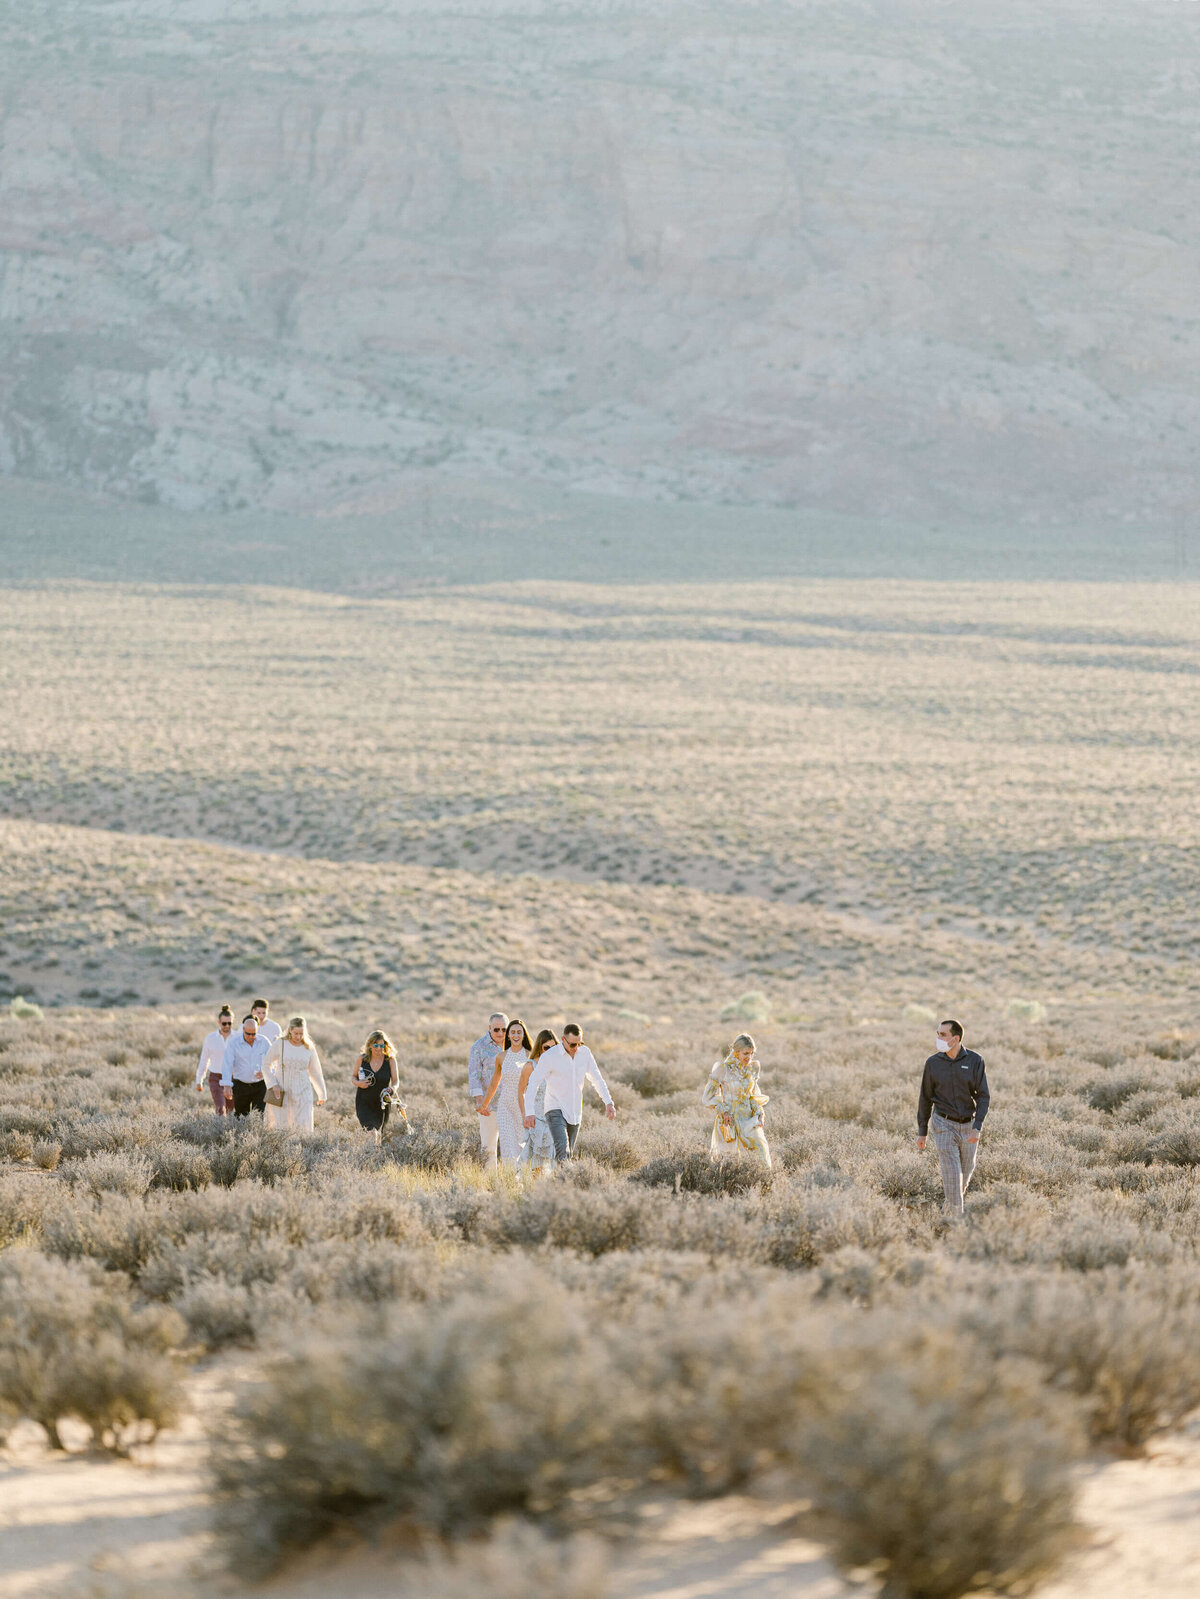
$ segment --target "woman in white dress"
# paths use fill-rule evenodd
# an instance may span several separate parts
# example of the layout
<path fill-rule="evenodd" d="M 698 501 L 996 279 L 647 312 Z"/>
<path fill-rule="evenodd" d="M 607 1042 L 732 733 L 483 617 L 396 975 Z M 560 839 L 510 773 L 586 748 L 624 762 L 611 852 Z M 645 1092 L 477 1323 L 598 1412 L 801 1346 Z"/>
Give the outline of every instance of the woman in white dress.
<path fill-rule="evenodd" d="M 286 1033 L 273 1042 L 263 1062 L 263 1074 L 269 1088 L 283 1088 L 283 1104 L 278 1106 L 275 1124 L 279 1129 L 312 1132 L 314 1123 L 314 1104 L 323 1105 L 326 1098 L 326 1087 L 318 1054 L 307 1032 L 305 1019 L 299 1016 L 291 1018 Z"/>
<path fill-rule="evenodd" d="M 544 1107 L 547 1083 L 544 1077 L 538 1087 L 532 1109 L 535 1120 L 535 1127 L 525 1133 L 518 1165 L 521 1176 L 552 1173 L 556 1164 L 553 1141 L 545 1116 Z M 547 1049 L 556 1045 L 558 1040 L 553 1030 L 547 1028 L 539 1032 L 526 1067 L 522 1072 L 518 1092 L 518 1101 L 524 1101 L 524 1086 L 533 1066 Z"/>
<path fill-rule="evenodd" d="M 496 1056 L 493 1078 L 479 1110 L 479 1115 L 486 1115 L 494 1098 L 497 1102 L 499 1145 L 499 1158 L 502 1163 L 516 1165 L 525 1139 L 525 1132 L 518 1092 L 519 1082 L 532 1050 L 532 1043 L 522 1021 L 515 1019 L 510 1022 L 506 1032 L 506 1050 Z"/>

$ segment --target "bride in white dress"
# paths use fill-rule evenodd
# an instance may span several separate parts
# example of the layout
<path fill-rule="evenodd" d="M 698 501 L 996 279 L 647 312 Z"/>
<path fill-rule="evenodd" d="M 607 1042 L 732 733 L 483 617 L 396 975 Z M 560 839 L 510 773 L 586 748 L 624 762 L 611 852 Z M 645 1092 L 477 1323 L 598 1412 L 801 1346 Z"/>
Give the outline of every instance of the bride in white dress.
<path fill-rule="evenodd" d="M 269 1087 L 282 1087 L 284 1094 L 282 1106 L 277 1107 L 275 1125 L 281 1129 L 312 1132 L 314 1105 L 323 1105 L 326 1097 L 326 1086 L 318 1054 L 307 1032 L 305 1018 L 296 1016 L 289 1022 L 287 1032 L 273 1042 L 263 1062 L 263 1075 Z"/>
<path fill-rule="evenodd" d="M 496 1056 L 493 1078 L 479 1109 L 479 1115 L 486 1115 L 493 1100 L 497 1098 L 499 1157 L 501 1162 L 516 1166 L 526 1136 L 518 1092 L 519 1082 L 532 1050 L 532 1042 L 522 1022 L 515 1018 L 509 1024 L 506 1035 L 506 1050 Z"/>

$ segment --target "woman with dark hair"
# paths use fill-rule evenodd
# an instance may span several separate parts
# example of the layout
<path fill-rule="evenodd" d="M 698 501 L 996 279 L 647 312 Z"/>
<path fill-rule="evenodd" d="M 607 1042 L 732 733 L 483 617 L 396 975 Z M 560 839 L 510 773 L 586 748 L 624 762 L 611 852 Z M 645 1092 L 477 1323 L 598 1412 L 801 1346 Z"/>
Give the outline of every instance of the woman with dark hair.
<path fill-rule="evenodd" d="M 394 1046 L 384 1031 L 376 1030 L 369 1034 L 356 1060 L 352 1080 L 356 1089 L 355 1112 L 363 1128 L 372 1132 L 377 1143 L 388 1120 L 398 1081 L 398 1070 Z M 398 1110 L 403 1114 L 405 1108 L 395 1099 Z M 389 1099 L 384 1102 L 385 1093 Z"/>
<path fill-rule="evenodd" d="M 509 1021 L 505 1036 L 506 1047 L 503 1053 L 496 1056 L 493 1077 L 478 1114 L 486 1115 L 493 1099 L 497 1098 L 500 1161 L 514 1166 L 519 1159 L 525 1134 L 518 1092 L 519 1082 L 534 1045 L 520 1018 Z"/>
<path fill-rule="evenodd" d="M 543 1112 L 547 1084 L 544 1078 L 536 1090 L 533 1111 L 535 1122 L 534 1128 L 526 1132 L 518 1163 L 519 1174 L 533 1176 L 552 1172 L 555 1165 L 553 1140 Z M 552 1029 L 546 1028 L 538 1033 L 530 1058 L 522 1071 L 518 1087 L 518 1107 L 525 1102 L 525 1089 L 534 1065 L 544 1052 L 559 1042 Z"/>

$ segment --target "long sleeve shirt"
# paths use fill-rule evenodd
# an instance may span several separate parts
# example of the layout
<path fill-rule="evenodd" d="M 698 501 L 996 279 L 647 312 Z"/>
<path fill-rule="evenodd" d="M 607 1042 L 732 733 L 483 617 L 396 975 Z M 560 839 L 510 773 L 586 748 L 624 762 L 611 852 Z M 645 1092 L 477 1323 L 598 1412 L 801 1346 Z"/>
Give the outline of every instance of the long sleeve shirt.
<path fill-rule="evenodd" d="M 577 1125 L 581 1122 L 583 1085 L 588 1079 L 606 1106 L 612 1104 L 612 1098 L 592 1052 L 584 1045 L 578 1046 L 573 1058 L 561 1044 L 546 1050 L 535 1064 L 526 1087 L 524 1113 L 528 1114 L 537 1086 L 544 1080 L 546 1084 L 544 1112 L 559 1109 L 569 1124 Z"/>
<path fill-rule="evenodd" d="M 494 1072 L 496 1057 L 503 1054 L 506 1046 L 503 1042 L 499 1046 L 489 1034 L 485 1034 L 472 1045 L 468 1063 L 468 1094 L 473 1097 L 485 1095 L 490 1087 Z"/>
<path fill-rule="evenodd" d="M 989 1108 L 990 1098 L 984 1060 L 976 1052 L 963 1048 L 952 1060 L 948 1053 L 935 1053 L 925 1063 L 918 1103 L 917 1120 L 919 1137 L 927 1137 L 931 1110 L 962 1124 L 972 1120 L 975 1130 L 981 1129 Z"/>
<path fill-rule="evenodd" d="M 210 1073 L 220 1073 L 222 1069 L 226 1037 L 218 1030 L 213 1030 L 206 1036 L 201 1049 L 195 1080 L 197 1087 L 205 1087 Z"/>
<path fill-rule="evenodd" d="M 258 1029 L 258 1036 L 264 1038 L 270 1043 L 277 1041 L 282 1035 L 282 1027 L 268 1016 L 260 1025 Z"/>
<path fill-rule="evenodd" d="M 241 1031 L 231 1037 L 224 1049 L 221 1080 L 224 1087 L 232 1086 L 233 1081 L 254 1082 L 263 1079 L 263 1062 L 271 1046 L 269 1041 L 260 1035 L 255 1038 L 253 1045 L 247 1042 Z"/>

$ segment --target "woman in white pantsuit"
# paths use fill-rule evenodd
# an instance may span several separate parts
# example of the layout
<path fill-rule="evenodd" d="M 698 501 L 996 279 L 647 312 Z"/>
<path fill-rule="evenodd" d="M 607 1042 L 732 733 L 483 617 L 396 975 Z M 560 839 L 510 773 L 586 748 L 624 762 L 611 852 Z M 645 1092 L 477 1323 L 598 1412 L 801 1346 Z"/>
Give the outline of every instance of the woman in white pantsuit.
<path fill-rule="evenodd" d="M 314 1104 L 323 1105 L 326 1098 L 326 1087 L 318 1054 L 307 1032 L 305 1018 L 293 1017 L 289 1022 L 287 1032 L 273 1043 L 263 1062 L 263 1074 L 269 1089 L 274 1086 L 282 1087 L 284 1096 L 282 1105 L 277 1107 L 276 1124 L 281 1130 L 314 1131 Z"/>
<path fill-rule="evenodd" d="M 493 1100 L 497 1101 L 500 1162 L 515 1166 L 519 1159 L 525 1138 L 524 1119 L 519 1100 L 518 1085 L 532 1050 L 532 1042 L 522 1022 L 516 1018 L 509 1023 L 506 1033 L 507 1049 L 496 1057 L 493 1077 L 479 1112 L 481 1116 L 486 1115 Z"/>

